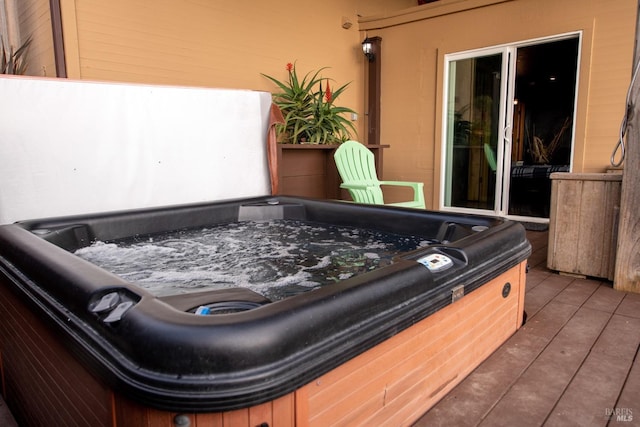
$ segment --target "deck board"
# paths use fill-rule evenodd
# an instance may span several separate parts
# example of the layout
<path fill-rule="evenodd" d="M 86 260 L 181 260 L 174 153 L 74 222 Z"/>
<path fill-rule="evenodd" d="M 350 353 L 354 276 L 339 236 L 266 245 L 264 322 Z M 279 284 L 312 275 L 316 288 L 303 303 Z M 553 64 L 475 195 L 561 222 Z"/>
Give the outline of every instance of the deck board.
<path fill-rule="evenodd" d="M 613 315 L 610 319 L 603 333 L 596 342 L 578 372 L 570 383 L 547 420 L 548 425 L 564 426 L 573 423 L 578 425 L 589 426 L 605 425 L 609 422 L 605 408 L 615 408 L 618 395 L 628 375 L 637 351 L 640 340 L 640 320 L 617 315 Z M 635 405 L 639 402 L 637 395 Z"/>
<path fill-rule="evenodd" d="M 495 426 L 501 425 L 510 426 L 538 426 L 543 424 L 548 415 L 562 395 L 571 379 L 575 376 L 610 317 L 607 313 L 583 308 L 576 312 L 562 328 L 545 349 L 516 381 L 505 395 L 480 425 Z"/>
<path fill-rule="evenodd" d="M 626 381 L 616 406 L 622 408 L 630 408 L 637 409 L 640 393 L 640 357 L 636 357 Z M 623 425 L 621 424 L 629 425 L 630 423 L 624 423 L 613 423 L 610 425 Z M 635 419 L 637 424 L 638 419 L 638 415 L 636 411 Z"/>
<path fill-rule="evenodd" d="M 413 427 L 434 426 L 568 426 L 591 426 L 640 425 L 640 295 L 613 290 L 611 282 L 560 275 L 546 268 L 547 232 L 528 232 L 533 248 L 527 279 L 527 291 L 525 299 L 526 324 L 455 388 L 415 423 Z M 631 415 L 632 421 L 616 418 L 620 415 Z"/>

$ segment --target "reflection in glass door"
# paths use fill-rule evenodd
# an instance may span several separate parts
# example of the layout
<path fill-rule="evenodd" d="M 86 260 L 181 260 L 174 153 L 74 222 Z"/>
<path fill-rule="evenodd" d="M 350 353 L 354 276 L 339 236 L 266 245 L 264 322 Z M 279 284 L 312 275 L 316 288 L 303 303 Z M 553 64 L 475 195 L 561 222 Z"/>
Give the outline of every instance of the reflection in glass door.
<path fill-rule="evenodd" d="M 505 75 L 504 52 L 500 52 L 481 56 L 453 58 L 448 62 L 448 92 L 446 115 L 446 131 L 444 177 L 444 206 L 458 210 L 476 210 L 496 212 L 499 208 L 499 185 L 502 173 L 498 166 L 502 156 L 497 155 L 502 149 L 501 137 L 504 133 L 504 101 L 506 80 L 501 77 Z"/>

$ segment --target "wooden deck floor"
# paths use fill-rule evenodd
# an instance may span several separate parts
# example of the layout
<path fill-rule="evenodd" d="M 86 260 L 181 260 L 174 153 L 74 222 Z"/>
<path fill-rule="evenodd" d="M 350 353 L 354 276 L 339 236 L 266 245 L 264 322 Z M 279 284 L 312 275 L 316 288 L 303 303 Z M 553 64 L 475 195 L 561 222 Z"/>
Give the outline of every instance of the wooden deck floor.
<path fill-rule="evenodd" d="M 547 232 L 529 232 L 528 236 L 534 248 L 529 264 L 525 305 L 527 320 L 525 325 L 462 382 L 417 422 L 413 427 L 436 426 L 585 426 L 640 425 L 640 295 L 615 291 L 610 282 L 569 277 L 554 273 L 546 269 Z"/>

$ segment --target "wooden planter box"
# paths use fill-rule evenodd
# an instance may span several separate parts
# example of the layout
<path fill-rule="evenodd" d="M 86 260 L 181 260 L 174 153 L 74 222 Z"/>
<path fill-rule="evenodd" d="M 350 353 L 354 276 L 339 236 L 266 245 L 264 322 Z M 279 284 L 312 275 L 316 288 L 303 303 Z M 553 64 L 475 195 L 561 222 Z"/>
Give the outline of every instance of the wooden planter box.
<path fill-rule="evenodd" d="M 550 177 L 552 182 L 547 265 L 550 269 L 565 273 L 569 273 L 581 276 L 590 276 L 614 280 L 618 221 L 621 194 L 622 175 L 615 173 L 587 173 L 583 174 L 567 173 L 552 173 Z"/>
<path fill-rule="evenodd" d="M 347 192 L 340 189 L 341 180 L 338 173 L 333 156 L 339 145 L 295 144 L 277 144 L 277 152 L 278 178 L 280 183 L 279 194 L 284 195 L 308 197 L 322 199 L 333 199 L 352 200 Z M 376 161 L 376 169 L 381 180 L 382 162 L 382 150 L 389 145 L 366 145 L 374 154 Z"/>

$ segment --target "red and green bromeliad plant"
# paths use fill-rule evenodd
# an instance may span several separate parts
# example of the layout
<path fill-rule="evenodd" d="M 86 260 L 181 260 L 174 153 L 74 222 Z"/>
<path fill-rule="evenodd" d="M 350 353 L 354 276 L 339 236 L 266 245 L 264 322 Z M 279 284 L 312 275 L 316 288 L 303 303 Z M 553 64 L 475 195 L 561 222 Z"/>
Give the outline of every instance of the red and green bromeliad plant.
<path fill-rule="evenodd" d="M 347 87 L 348 83 L 332 91 L 330 85 L 330 79 L 322 77 L 320 72 L 329 67 L 324 67 L 314 72 L 309 72 L 302 79 L 298 78 L 295 64 L 289 63 L 285 66 L 289 77 L 285 83 L 265 74 L 261 74 L 278 86 L 280 92 L 273 93 L 273 101 L 281 109 L 284 119 L 284 124 L 277 125 L 278 139 L 281 143 L 306 144 L 338 144 L 351 139 L 352 132 L 357 133 L 355 126 L 345 115 L 356 113 L 352 109 L 335 105 L 335 101 L 338 97 Z"/>

